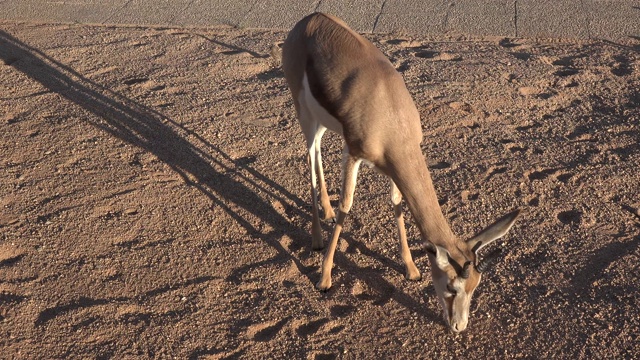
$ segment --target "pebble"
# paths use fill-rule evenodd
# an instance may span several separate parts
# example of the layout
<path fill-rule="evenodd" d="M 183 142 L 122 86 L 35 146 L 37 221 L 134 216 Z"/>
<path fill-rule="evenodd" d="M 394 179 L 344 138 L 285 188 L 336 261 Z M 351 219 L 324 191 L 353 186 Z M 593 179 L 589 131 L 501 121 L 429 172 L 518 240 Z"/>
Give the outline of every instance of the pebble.
<path fill-rule="evenodd" d="M 528 96 L 535 95 L 539 93 L 539 91 L 537 88 L 533 87 L 519 87 L 518 90 L 519 94 L 523 96 Z"/>
<path fill-rule="evenodd" d="M 456 101 L 449 103 L 448 106 L 455 110 L 463 111 L 466 112 L 470 112 L 472 111 L 472 107 L 468 104 L 464 102 L 459 101 Z"/>

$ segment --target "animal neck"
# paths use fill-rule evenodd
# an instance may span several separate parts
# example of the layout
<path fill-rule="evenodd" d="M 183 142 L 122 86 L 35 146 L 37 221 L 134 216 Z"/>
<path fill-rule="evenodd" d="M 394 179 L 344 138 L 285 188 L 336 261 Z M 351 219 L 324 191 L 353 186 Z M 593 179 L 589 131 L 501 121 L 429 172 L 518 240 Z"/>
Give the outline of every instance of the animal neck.
<path fill-rule="evenodd" d="M 388 159 L 388 172 L 400 190 L 419 229 L 423 240 L 449 249 L 456 246 L 457 239 L 451 230 L 449 225 L 441 210 L 432 180 L 422 153 L 418 145 L 417 151 L 413 151 L 409 154 L 403 154 L 395 159 Z"/>

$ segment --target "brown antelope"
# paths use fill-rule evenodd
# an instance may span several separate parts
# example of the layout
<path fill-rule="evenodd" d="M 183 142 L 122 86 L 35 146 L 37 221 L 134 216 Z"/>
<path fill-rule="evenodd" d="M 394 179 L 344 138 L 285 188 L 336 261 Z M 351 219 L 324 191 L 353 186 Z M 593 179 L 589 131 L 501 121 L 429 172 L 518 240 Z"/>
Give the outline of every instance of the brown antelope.
<path fill-rule="evenodd" d="M 455 333 L 466 329 L 471 297 L 480 280 L 482 273 L 498 254 L 494 252 L 482 260 L 478 260 L 478 250 L 507 233 L 519 214 L 517 210 L 505 216 L 466 242 L 459 240 L 452 232 L 438 202 L 433 184 L 420 146 L 422 138 L 419 114 L 401 76 L 383 54 L 370 42 L 349 28 L 342 20 L 330 15 L 315 12 L 297 23 L 283 44 L 282 64 L 301 127 L 307 142 L 311 176 L 312 214 L 312 249 L 324 248 L 318 211 L 318 190 L 315 184 L 319 181 L 320 202 L 326 219 L 334 217 L 326 189 L 321 158 L 321 138 L 327 128 L 344 137 L 342 187 L 335 226 L 323 260 L 321 278 L 316 287 L 321 290 L 330 289 L 333 258 L 344 221 L 352 205 L 359 165 L 363 160 L 391 179 L 391 198 L 400 240 L 400 253 L 406 268 L 406 279 L 419 280 L 421 276 L 413 261 L 407 241 L 401 205 L 403 195 L 416 222 L 428 252 L 434 286 L 442 306 L 446 322 Z"/>

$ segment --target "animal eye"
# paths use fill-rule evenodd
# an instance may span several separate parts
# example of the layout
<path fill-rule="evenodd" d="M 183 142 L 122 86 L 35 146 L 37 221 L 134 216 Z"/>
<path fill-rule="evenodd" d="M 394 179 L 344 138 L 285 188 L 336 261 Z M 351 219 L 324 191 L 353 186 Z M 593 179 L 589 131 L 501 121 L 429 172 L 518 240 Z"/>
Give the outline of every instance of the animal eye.
<path fill-rule="evenodd" d="M 456 289 L 452 287 L 449 283 L 447 286 L 447 291 L 453 296 L 455 296 L 457 293 Z"/>

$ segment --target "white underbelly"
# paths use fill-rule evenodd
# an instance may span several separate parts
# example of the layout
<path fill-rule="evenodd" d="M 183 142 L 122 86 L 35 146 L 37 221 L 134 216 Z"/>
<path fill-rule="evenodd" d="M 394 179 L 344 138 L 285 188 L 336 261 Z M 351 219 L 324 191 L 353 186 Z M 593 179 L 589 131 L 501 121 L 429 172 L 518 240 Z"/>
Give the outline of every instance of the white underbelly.
<path fill-rule="evenodd" d="M 328 129 L 341 135 L 343 134 L 342 124 L 323 107 L 315 98 L 310 90 L 310 88 L 306 72 L 305 71 L 303 79 L 303 87 L 298 99 L 301 106 L 305 108 L 312 119 L 309 119 L 316 123 L 323 126 Z"/>

